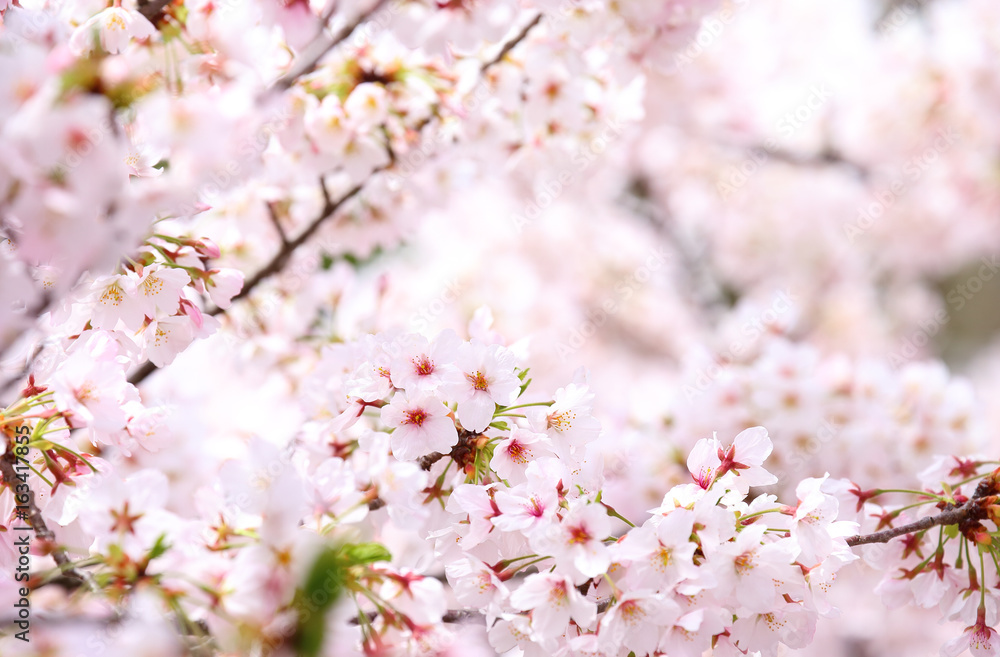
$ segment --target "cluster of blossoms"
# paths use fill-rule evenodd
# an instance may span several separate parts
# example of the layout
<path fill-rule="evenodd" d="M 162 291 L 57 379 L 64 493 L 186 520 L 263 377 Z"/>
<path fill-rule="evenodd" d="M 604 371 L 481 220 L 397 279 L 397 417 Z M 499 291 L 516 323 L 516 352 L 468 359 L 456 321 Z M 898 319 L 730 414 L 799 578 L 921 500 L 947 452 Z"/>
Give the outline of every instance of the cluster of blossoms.
<path fill-rule="evenodd" d="M 996 144 L 996 5 L 985 0 L 938 3 L 907 20 L 898 6 L 872 30 L 864 0 L 849 0 L 836 11 L 739 0 L 306 1 L 0 0 L 0 582 L 0 610 L 31 597 L 31 635 L 0 611 L 0 654 L 23 655 L 525 654 L 530 655 L 775 655 L 807 646 L 837 614 L 834 598 L 877 589 L 886 605 L 960 624 L 941 654 L 997 655 L 997 464 L 977 455 L 992 448 L 973 387 L 938 363 L 917 362 L 996 273 L 995 170 L 980 144 Z M 381 328 L 462 326 L 487 295 L 506 331 L 533 339 L 508 345 L 479 310 L 464 340 L 448 329 L 434 338 Z M 838 74 L 829 68 L 832 37 L 863 45 Z M 587 361 L 603 362 L 593 381 L 569 371 Z M 29 558 L 17 536 L 26 521 L 35 531 Z M 541 303 L 525 302 L 532 287 L 557 290 Z M 774 52 L 795 61 L 774 81 Z M 387 270 L 379 257 L 398 248 L 402 262 Z M 896 93 L 872 93 L 897 79 Z M 917 471 L 922 489 L 905 490 Z"/>
<path fill-rule="evenodd" d="M 302 643 L 331 605 L 339 620 L 329 639 L 339 652 L 361 648 L 366 654 L 440 651 L 465 637 L 448 624 L 457 620 L 485 619 L 488 645 L 501 652 L 517 647 L 527 654 L 721 654 L 777 654 L 779 644 L 798 649 L 811 643 L 818 618 L 837 615 L 828 595 L 839 570 L 857 559 L 848 540 L 864 528 L 877 531 L 913 520 L 914 506 L 960 507 L 971 498 L 984 511 L 957 524 L 935 548 L 926 531 L 905 535 L 865 557 L 887 573 L 880 591 L 890 604 L 940 605 L 943 615 L 966 622 L 971 629 L 945 649 L 989 635 L 988 576 L 982 565 L 969 571 L 971 544 L 990 554 L 992 506 L 999 491 L 988 462 L 945 458 L 921 475 L 923 501 L 903 508 L 874 503 L 885 492 L 826 477 L 802 479 L 790 506 L 759 490 L 778 481 L 763 465 L 773 448 L 765 428 L 747 428 L 730 441 L 700 439 L 686 459 L 691 482 L 672 487 L 642 525 L 634 525 L 603 499 L 604 466 L 595 445 L 602 429 L 592 414 L 593 395 L 582 379 L 539 400 L 517 351 L 501 345 L 481 322 L 468 342 L 447 331 L 432 339 L 404 333 L 377 334 L 355 343 L 328 347 L 315 375 L 325 378 L 317 419 L 306 422 L 284 448 L 253 439 L 244 458 L 222 460 L 218 481 L 199 488 L 194 513 L 184 513 L 165 474 L 145 467 L 119 480 L 105 458 L 71 451 L 66 429 L 48 428 L 54 417 L 70 417 L 37 381 L 32 395 L 4 411 L 4 427 L 30 426 L 29 460 L 57 478 L 41 511 L 64 545 L 90 546 L 76 566 L 130 598 L 126 619 L 136 632 L 150 622 L 148 607 L 158 597 L 176 613 L 193 641 L 204 635 L 221 650 L 280 654 Z M 45 476 L 32 474 L 29 485 L 37 492 L 48 489 Z M 102 421 L 119 409 L 110 405 L 90 410 Z M 43 627 L 44 647 L 66 645 Z M 52 605 L 72 609 L 77 602 L 54 597 Z M 17 549 L 10 541 L 4 551 L 13 564 Z M 52 578 L 41 571 L 39 587 Z"/>
<path fill-rule="evenodd" d="M 393 549 L 403 539 L 395 531 L 434 541 L 434 563 L 416 571 L 372 565 L 389 554 L 347 551 L 343 585 L 359 603 L 361 643 L 370 652 L 398 645 L 420 650 L 447 643 L 450 634 L 441 623 L 447 613 L 441 583 L 428 575 L 443 568 L 458 604 L 488 617 L 490 644 L 502 651 L 518 645 L 531 652 L 632 650 L 644 655 L 663 649 L 695 655 L 710 647 L 772 652 L 778 644 L 807 645 L 817 615 L 830 612 L 824 594 L 837 569 L 854 559 L 843 537 L 855 534 L 856 524 L 837 521 L 838 502 L 825 478 L 801 482 L 796 507 L 780 506 L 770 494 L 747 499 L 749 489 L 776 481 L 761 465 L 772 449 L 764 428 L 747 429 L 725 447 L 713 438 L 698 442 L 687 461 L 695 483 L 674 487 L 646 523 L 623 533 L 629 523 L 602 499 L 602 467 L 591 448 L 601 429 L 591 414 L 592 395 L 583 382 L 557 390 L 551 401 L 519 402 L 531 383 L 510 348 L 445 332 L 431 341 L 417 335 L 380 336 L 332 350 L 344 369 L 345 409 L 334 418 L 307 424 L 290 455 L 257 440 L 245 461 L 224 462 L 218 483 L 200 492 L 199 517 L 183 517 L 170 508 L 166 476 L 146 468 L 118 481 L 103 459 L 71 452 L 66 430 L 47 429 L 53 416 L 73 417 L 43 390 L 4 411 L 5 427 L 32 426 L 31 453 L 51 475 L 61 475 L 42 511 L 65 542 L 91 546 L 85 564 L 94 567 L 94 577 L 126 588 L 152 586 L 173 596 L 187 623 L 200 621 L 218 631 L 222 644 L 234 621 L 273 649 L 292 642 L 301 630 L 302 604 L 295 591 L 323 539 L 347 540 L 362 522 Z M 181 579 L 177 569 L 196 555 L 203 581 L 196 589 Z M 119 407 L 91 408 L 97 423 L 109 421 Z M 29 485 L 41 491 L 46 480 L 39 473 Z M 61 468 L 59 458 L 69 459 L 74 468 Z"/>

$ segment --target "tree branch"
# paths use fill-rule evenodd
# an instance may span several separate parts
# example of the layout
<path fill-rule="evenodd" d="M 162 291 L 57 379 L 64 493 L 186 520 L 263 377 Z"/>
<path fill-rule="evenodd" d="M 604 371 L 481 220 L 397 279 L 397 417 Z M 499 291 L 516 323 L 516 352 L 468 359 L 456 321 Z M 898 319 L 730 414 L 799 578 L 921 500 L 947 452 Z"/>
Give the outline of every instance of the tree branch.
<path fill-rule="evenodd" d="M 243 289 L 231 299 L 234 302 L 247 296 L 263 281 L 278 273 L 284 268 L 294 251 L 307 241 L 320 228 L 323 223 L 334 214 L 347 202 L 359 194 L 370 179 L 393 165 L 392 160 L 387 164 L 376 168 L 369 177 L 355 185 L 337 201 L 332 201 L 325 184 L 321 181 L 321 188 L 325 206 L 307 228 L 295 238 L 283 240 L 282 246 L 267 264 L 244 283 Z M 497 56 L 482 65 L 480 72 L 483 73 L 501 61 L 505 55 L 525 39 L 530 31 L 541 22 L 542 16 L 540 13 L 514 37 L 503 45 Z M 383 5 L 386 0 L 383 0 L 352 24 L 343 28 L 327 51 L 348 37 L 353 30 Z M 157 369 L 151 362 L 147 361 L 133 372 L 127 381 L 137 386 Z M 223 308 L 212 307 L 204 311 L 210 315 L 214 316 L 225 313 Z M 282 80 L 289 77 L 287 85 L 280 87 L 281 80 L 275 84 L 276 88 L 286 88 L 295 81 L 287 75 Z M 308 70 L 312 71 L 322 54 L 312 62 Z M 419 126 L 418 131 L 429 123 L 429 118 Z M 298 73 L 295 77 L 305 73 Z"/>
<path fill-rule="evenodd" d="M 860 545 L 879 543 L 886 543 L 894 538 L 904 535 L 926 530 L 936 526 L 959 525 L 967 521 L 977 521 L 988 516 L 986 512 L 979 504 L 979 499 L 985 496 L 980 486 L 973 496 L 962 506 L 949 508 L 935 516 L 929 516 L 903 526 L 887 529 L 866 535 L 857 535 L 846 539 L 847 544 L 852 547 Z"/>
<path fill-rule="evenodd" d="M 96 584 L 88 574 L 75 568 L 68 556 L 65 549 L 57 544 L 55 535 L 47 526 L 35 499 L 35 494 L 29 485 L 27 494 L 28 500 L 27 506 L 28 510 L 27 522 L 33 528 L 36 540 L 42 541 L 51 546 L 50 554 L 65 575 L 81 584 L 87 584 L 90 589 L 96 593 L 99 589 Z M 20 480 L 17 476 L 15 469 L 17 458 L 14 451 L 14 447 L 8 439 L 7 450 L 0 458 L 0 475 L 2 475 L 4 485 L 9 489 L 11 495 L 15 495 L 15 486 Z"/>
<path fill-rule="evenodd" d="M 171 0 L 138 0 L 137 7 L 138 12 L 155 25 L 164 9 L 173 1 Z"/>
<path fill-rule="evenodd" d="M 316 68 L 322 58 L 334 48 L 348 38 L 353 32 L 386 4 L 389 0 L 379 0 L 372 8 L 358 16 L 353 22 L 344 26 L 334 35 L 324 43 L 322 39 L 318 39 L 307 46 L 301 57 L 286 74 L 273 83 L 267 92 L 283 91 L 292 86 L 298 78 L 311 72 Z"/>
<path fill-rule="evenodd" d="M 544 15 L 540 13 L 535 16 L 533 20 L 529 23 L 514 37 L 503 45 L 501 49 L 495 57 L 481 65 L 480 73 L 485 73 L 488 69 L 502 61 L 505 56 L 527 37 L 531 30 L 541 22 Z"/>

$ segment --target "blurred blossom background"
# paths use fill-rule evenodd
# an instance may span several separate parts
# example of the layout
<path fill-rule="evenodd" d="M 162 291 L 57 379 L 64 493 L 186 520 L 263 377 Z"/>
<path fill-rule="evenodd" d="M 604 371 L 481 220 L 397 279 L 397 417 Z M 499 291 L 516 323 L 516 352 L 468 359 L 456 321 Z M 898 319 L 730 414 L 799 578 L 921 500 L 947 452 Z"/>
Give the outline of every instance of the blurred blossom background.
<path fill-rule="evenodd" d="M 719 4 L 656 63 L 621 87 L 571 71 L 552 82 L 551 105 L 515 118 L 519 129 L 542 136 L 515 149 L 474 146 L 420 163 L 404 220 L 325 231 L 324 264 L 272 281 L 277 306 L 241 308 L 232 315 L 243 337 L 230 349 L 222 335 L 195 346 L 149 388 L 165 399 L 196 399 L 252 426 L 264 419 L 253 410 L 262 386 L 296 386 L 244 376 L 247 358 L 281 361 L 290 345 L 267 337 L 278 330 L 342 339 L 396 326 L 431 334 L 449 327 L 465 335 L 468 322 L 522 340 L 514 346 L 532 358 L 536 383 L 549 388 L 579 376 L 595 389 L 613 503 L 628 516 L 656 506 L 665 486 L 687 480 L 683 457 L 698 438 L 733 435 L 747 426 L 766 425 L 776 445 L 769 467 L 781 475 L 847 477 L 884 486 L 906 483 L 939 453 L 997 454 L 1000 399 L 1000 168 L 1000 4 L 986 0 L 800 2 L 751 0 Z M 931 655 L 955 629 L 886 610 L 872 590 L 877 579 L 857 571 L 853 585 L 839 587 L 842 619 L 821 623 L 809 655 Z M 188 376 L 206 363 L 233 370 L 232 388 L 207 394 Z M 519 69 L 543 69 L 545 49 L 528 46 L 509 55 Z M 213 216 L 247 201 L 241 193 L 202 217 L 203 231 L 227 248 L 227 234 L 212 231 Z M 583 128 L 574 124 L 583 107 L 600 118 Z M 354 253 L 362 263 L 355 269 L 335 256 Z M 511 136 L 490 133 L 500 145 Z"/>
<path fill-rule="evenodd" d="M 605 498 L 626 516 L 639 516 L 659 504 L 666 487 L 689 480 L 684 458 L 696 441 L 717 434 L 728 439 L 748 426 L 765 425 L 776 446 L 767 466 L 785 482 L 828 473 L 872 487 L 906 486 L 940 454 L 1000 454 L 1000 47 L 1000 4 L 989 0 L 837 1 L 724 0 L 690 9 L 702 20 L 684 29 L 657 32 L 640 67 L 637 52 L 570 57 L 554 34 L 589 34 L 600 22 L 575 15 L 508 53 L 505 65 L 490 72 L 481 102 L 467 103 L 442 125 L 441 147 L 405 151 L 345 217 L 322 228 L 286 269 L 229 312 L 218 335 L 196 343 L 142 385 L 143 401 L 170 408 L 174 432 L 286 442 L 311 415 L 332 414 L 313 378 L 321 362 L 315 347 L 397 327 L 431 336 L 450 328 L 464 337 L 494 333 L 532 364 L 533 385 L 546 390 L 585 380 L 594 389 L 608 484 Z M 290 230 L 303 224 L 321 201 L 297 170 L 308 163 L 273 142 L 263 153 L 266 184 L 225 188 L 185 225 L 219 244 L 222 264 L 252 273 L 268 259 L 273 238 L 267 207 L 280 183 L 292 189 L 280 218 Z M 821 622 L 810 648 L 783 653 L 853 657 L 938 654 L 940 644 L 963 629 L 936 622 L 936 609 L 892 613 L 875 589 L 881 574 L 860 567 L 834 593 L 843 616 Z M 210 460 L 230 452 L 223 439 L 131 457 L 165 472 L 177 500 L 193 493 Z M 371 57 L 392 59 L 405 47 L 386 36 Z M 277 142 L 310 121 L 301 106 Z M 432 36 L 413 28 L 428 58 L 436 56 Z M 522 77 L 528 91 L 509 109 Z M 781 484 L 767 491 L 795 499 Z M 509 30 L 514 13 L 495 20 Z"/>
<path fill-rule="evenodd" d="M 531 356 L 537 383 L 550 388 L 575 377 L 586 378 L 596 393 L 613 504 L 628 516 L 656 506 L 665 486 L 687 480 L 683 457 L 698 438 L 733 435 L 747 426 L 766 425 L 775 443 L 770 469 L 797 477 L 830 475 L 889 486 L 909 481 L 939 453 L 997 453 L 1000 422 L 1000 168 L 1000 4 L 985 0 L 801 2 L 749 0 L 720 4 L 657 65 L 617 90 L 568 74 L 556 83 L 552 106 L 519 118 L 531 129 L 555 134 L 506 158 L 502 149 L 430 158 L 418 171 L 424 189 L 392 236 L 361 223 L 354 234 L 333 228 L 326 233 L 327 253 L 356 252 L 364 261 L 355 271 L 340 262 L 310 273 L 305 294 L 297 277 L 273 282 L 289 302 L 255 315 L 252 303 L 235 317 L 249 335 L 234 350 L 221 349 L 222 335 L 194 347 L 152 386 L 155 394 L 232 405 L 233 415 L 254 425 L 254 378 L 232 377 L 243 388 L 204 395 L 183 372 L 205 364 L 241 371 L 248 352 L 280 362 L 288 345 L 267 337 L 289 323 L 303 333 L 344 338 L 395 326 L 431 333 L 488 321 L 503 336 L 531 336 L 515 345 Z M 932 655 L 956 629 L 887 610 L 872 590 L 877 579 L 857 571 L 854 585 L 838 589 L 843 618 L 819 624 L 817 640 L 802 654 L 857 656 L 881 654 Z M 603 120 L 573 135 L 581 103 L 599 105 Z M 545 54 L 526 47 L 511 56 L 528 71 Z M 226 246 L 226 234 L 212 234 L 209 215 L 204 232 Z M 571 137 L 557 139 L 564 122 Z"/>

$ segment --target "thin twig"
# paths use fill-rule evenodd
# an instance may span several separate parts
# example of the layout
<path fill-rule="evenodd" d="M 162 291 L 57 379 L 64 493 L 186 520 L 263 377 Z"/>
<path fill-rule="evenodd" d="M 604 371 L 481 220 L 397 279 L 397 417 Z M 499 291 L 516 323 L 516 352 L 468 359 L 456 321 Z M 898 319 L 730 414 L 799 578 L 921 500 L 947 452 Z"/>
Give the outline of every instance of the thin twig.
<path fill-rule="evenodd" d="M 234 302 L 245 297 L 257 287 L 260 283 L 281 271 L 287 263 L 293 253 L 314 235 L 326 220 L 333 216 L 344 204 L 359 194 L 364 188 L 366 181 L 385 170 L 386 166 L 380 166 L 373 171 L 369 178 L 358 183 L 335 202 L 331 202 L 326 192 L 325 184 L 322 187 L 325 199 L 324 206 L 317 217 L 295 238 L 286 242 L 265 266 L 249 279 L 238 294 L 233 297 Z M 207 309 L 206 313 L 213 316 L 222 313 L 223 309 L 216 307 Z"/>
<path fill-rule="evenodd" d="M 267 92 L 284 91 L 293 85 L 298 78 L 311 72 L 316 68 L 322 58 L 334 48 L 348 38 L 353 32 L 386 4 L 389 0 L 379 0 L 372 8 L 358 16 L 353 22 L 344 26 L 334 35 L 327 40 L 319 39 L 311 43 L 295 65 L 284 75 L 271 85 Z"/>
<path fill-rule="evenodd" d="M 266 202 L 265 204 L 267 208 L 269 217 L 277 232 L 283 246 L 288 244 L 288 238 L 285 230 L 281 223 L 274 206 L 273 202 Z"/>
<path fill-rule="evenodd" d="M 27 504 L 18 506 L 28 506 L 27 521 L 33 529 L 37 540 L 45 542 L 51 549 L 50 554 L 65 575 L 82 583 L 86 583 L 93 592 L 98 592 L 99 588 L 89 574 L 74 567 L 64 548 L 57 544 L 55 535 L 47 525 L 36 502 L 34 491 L 29 486 L 27 492 Z M 17 457 L 14 451 L 14 446 L 8 443 L 7 450 L 0 458 L 0 474 L 3 478 L 3 483 L 9 490 L 11 495 L 15 495 L 15 486 L 21 482 L 15 471 Z"/>
<path fill-rule="evenodd" d="M 485 73 L 488 69 L 502 61 L 504 57 L 520 43 L 524 40 L 532 29 L 541 22 L 544 15 L 540 13 L 529 23 L 514 37 L 503 45 L 501 49 L 496 56 L 481 65 L 480 73 Z"/>
<path fill-rule="evenodd" d="M 423 471 L 429 471 L 433 465 L 435 463 L 446 456 L 445 454 L 436 452 L 420 457 L 417 461 L 417 463 Z"/>
<path fill-rule="evenodd" d="M 146 19 L 155 24 L 163 11 L 173 0 L 139 0 L 137 7 L 139 13 L 143 15 Z"/>
<path fill-rule="evenodd" d="M 369 177 L 357 184 L 336 201 L 331 198 L 325 184 L 321 179 L 320 184 L 324 205 L 319 214 L 302 233 L 293 239 L 284 241 L 280 249 L 265 266 L 248 279 L 239 293 L 232 298 L 234 302 L 247 296 L 263 281 L 278 273 L 285 267 L 294 251 L 307 241 L 318 229 L 348 201 L 358 195 L 375 175 L 391 167 L 393 163 L 390 158 L 390 162 L 374 169 Z M 497 56 L 481 66 L 481 73 L 500 62 L 504 56 L 525 39 L 530 30 L 540 23 L 542 16 L 540 13 L 513 38 L 504 44 Z M 138 385 L 158 368 L 147 360 L 127 380 L 134 385 Z M 362 22 L 383 5 L 383 1 L 338 34 L 330 48 L 342 41 Z M 224 309 L 214 306 L 205 310 L 205 313 L 214 316 L 224 313 Z M 285 87 L 281 87 L 282 82 L 275 83 L 275 88 L 286 88 L 295 81 L 286 75 L 289 80 Z M 430 121 L 426 120 L 419 126 L 418 131 L 427 125 Z M 318 58 L 311 64 L 310 71 L 316 64 Z M 305 73 L 296 73 L 296 77 Z M 345 35 L 343 31 L 350 29 Z"/>
<path fill-rule="evenodd" d="M 979 504 L 978 499 L 982 496 L 977 494 L 960 507 L 948 509 L 935 516 L 929 516 L 903 526 L 891 528 L 865 535 L 859 535 L 847 538 L 846 541 L 849 546 L 854 546 L 877 543 L 886 543 L 894 538 L 907 534 L 926 530 L 935 526 L 959 525 L 967 520 L 977 520 L 986 517 L 986 513 Z"/>

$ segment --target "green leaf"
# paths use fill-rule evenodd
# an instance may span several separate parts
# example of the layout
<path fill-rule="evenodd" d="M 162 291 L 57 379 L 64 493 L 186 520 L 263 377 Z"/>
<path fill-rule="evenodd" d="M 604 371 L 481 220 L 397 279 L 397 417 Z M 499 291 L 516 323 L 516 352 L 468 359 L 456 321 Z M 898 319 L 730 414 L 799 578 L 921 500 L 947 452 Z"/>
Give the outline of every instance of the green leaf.
<path fill-rule="evenodd" d="M 164 533 L 159 536 L 150 551 L 147 557 L 147 561 L 151 561 L 166 553 L 171 548 L 170 544 L 166 542 L 166 534 Z"/>
<path fill-rule="evenodd" d="M 944 530 L 945 535 L 952 539 L 957 538 L 959 533 L 959 529 L 957 525 L 947 525 Z"/>
<path fill-rule="evenodd" d="M 343 551 L 347 559 L 348 565 L 354 565 L 367 564 L 382 561 L 390 561 L 392 557 L 390 552 L 383 546 L 377 543 L 364 543 L 345 546 Z"/>
<path fill-rule="evenodd" d="M 351 575 L 350 567 L 391 560 L 391 554 L 385 547 L 377 543 L 361 543 L 328 547 L 321 552 L 314 562 L 301 589 L 296 594 L 294 604 L 299 616 L 298 626 L 294 641 L 296 652 L 300 657 L 317 657 L 324 645 L 326 626 L 325 614 L 341 596 Z"/>
<path fill-rule="evenodd" d="M 327 611 L 341 595 L 347 576 L 346 566 L 339 546 L 324 549 L 314 562 L 303 586 L 297 593 L 294 604 L 299 616 L 298 626 L 294 641 L 296 653 L 303 657 L 317 657 L 324 643 L 326 625 L 325 616 Z"/>
<path fill-rule="evenodd" d="M 523 383 L 520 387 L 519 394 L 518 392 L 518 397 L 522 396 L 532 381 L 532 379 L 529 379 Z"/>

